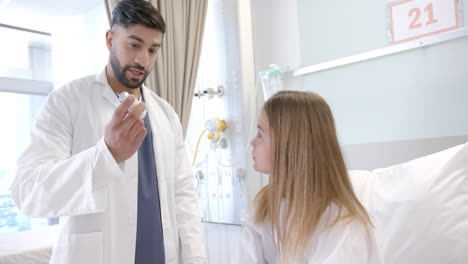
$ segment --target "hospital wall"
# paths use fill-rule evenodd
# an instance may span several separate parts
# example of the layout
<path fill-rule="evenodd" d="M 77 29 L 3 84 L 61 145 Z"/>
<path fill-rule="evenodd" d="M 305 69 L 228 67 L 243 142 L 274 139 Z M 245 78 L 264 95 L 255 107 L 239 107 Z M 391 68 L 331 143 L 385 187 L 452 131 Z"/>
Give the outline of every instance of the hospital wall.
<path fill-rule="evenodd" d="M 334 114 L 340 141 L 343 147 L 349 168 L 361 168 L 371 169 L 412 158 L 429 152 L 438 148 L 424 147 L 420 140 L 430 140 L 437 147 L 447 146 L 463 141 L 468 133 L 467 110 L 468 86 L 468 53 L 466 49 L 468 42 L 468 37 L 463 37 L 425 47 L 309 74 L 304 76 L 286 79 L 285 87 L 298 90 L 315 91 L 324 97 L 330 105 Z M 256 72 L 268 69 L 268 64 L 276 64 L 287 70 L 291 70 L 390 46 L 387 25 L 387 1 L 378 1 L 366 0 L 358 2 L 333 1 L 315 1 L 299 0 L 290 2 L 257 0 L 252 2 L 253 31 Z M 366 158 L 374 151 L 384 146 L 361 147 L 367 144 L 388 144 L 399 141 L 408 143 L 421 150 L 411 155 L 400 155 L 402 159 L 395 159 L 396 147 L 403 144 L 392 144 L 393 153 L 373 153 L 382 157 L 377 160 L 371 160 L 366 164 L 362 159 L 358 160 L 354 157 L 360 155 Z M 466 0 L 460 2 L 464 12 L 467 11 L 468 4 Z"/>
<path fill-rule="evenodd" d="M 257 115 L 264 101 L 262 90 L 258 77 L 258 72 L 268 69 L 270 65 L 274 64 L 287 69 L 294 69 L 300 67 L 301 63 L 300 45 L 300 41 L 297 11 L 297 1 L 269 0 L 256 0 L 250 2 L 251 14 L 252 18 L 251 25 L 254 59 L 254 68 L 257 81 L 255 86 L 244 87 L 245 90 L 250 89 L 256 89 L 256 99 Z M 248 181 L 250 183 L 249 196 L 253 198 L 260 188 L 268 183 L 268 175 L 259 175 L 252 171 L 250 173 L 255 179 L 250 178 Z M 302 78 L 287 79 L 285 85 L 293 89 L 301 90 L 303 85 Z"/>
<path fill-rule="evenodd" d="M 60 19 L 61 23 L 50 26 L 49 29 L 52 33 L 52 43 L 54 51 L 52 55 L 53 80 L 54 88 L 58 88 L 73 80 L 86 76 L 95 74 L 102 71 L 107 62 L 109 53 L 106 46 L 105 39 L 105 33 L 110 28 L 106 17 L 104 3 L 97 5 L 83 13 L 72 16 L 67 16 Z"/>
<path fill-rule="evenodd" d="M 468 131 L 467 113 L 468 83 L 468 53 L 466 49 L 468 42 L 468 37 L 464 37 L 387 56 L 311 74 L 304 78 L 304 89 L 318 92 L 325 97 L 333 109 L 340 138 L 343 144 L 359 144 L 363 143 L 467 135 Z M 391 46 L 387 33 L 387 13 L 385 1 L 364 0 L 359 2 L 327 1 L 315 1 L 297 0 L 300 33 L 301 59 L 302 65 L 311 65 L 372 50 Z M 464 9 L 466 14 L 468 4 L 465 0 Z"/>

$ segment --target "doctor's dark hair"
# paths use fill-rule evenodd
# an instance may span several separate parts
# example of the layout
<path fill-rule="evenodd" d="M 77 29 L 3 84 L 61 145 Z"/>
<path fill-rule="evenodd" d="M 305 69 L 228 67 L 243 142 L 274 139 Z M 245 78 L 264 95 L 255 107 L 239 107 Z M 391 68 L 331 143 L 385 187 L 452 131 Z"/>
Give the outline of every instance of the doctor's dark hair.
<path fill-rule="evenodd" d="M 150 3 L 144 0 L 121 0 L 117 5 L 112 12 L 112 16 L 111 29 L 114 24 L 120 25 L 126 27 L 131 24 L 142 24 L 150 28 L 156 29 L 165 34 L 165 22 L 163 18 L 157 9 Z"/>

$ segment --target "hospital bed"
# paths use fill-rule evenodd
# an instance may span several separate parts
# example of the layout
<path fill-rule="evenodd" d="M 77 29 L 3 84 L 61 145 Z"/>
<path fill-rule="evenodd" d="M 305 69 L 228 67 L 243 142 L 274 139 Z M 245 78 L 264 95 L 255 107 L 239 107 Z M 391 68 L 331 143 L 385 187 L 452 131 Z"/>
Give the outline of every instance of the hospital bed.
<path fill-rule="evenodd" d="M 5 234 L 0 236 L 0 264 L 48 264 L 52 253 L 52 248 L 53 242 L 58 231 L 58 226 L 50 226 L 44 228 L 10 234 Z"/>
<path fill-rule="evenodd" d="M 463 264 L 468 263 L 468 142 L 468 136 L 451 137 L 424 139 L 345 146 L 344 152 L 348 165 L 351 169 L 350 176 L 358 197 L 371 216 L 376 230 L 378 244 L 386 264 L 411 264 L 415 263 L 434 264 Z"/>
<path fill-rule="evenodd" d="M 342 147 L 350 172 L 350 176 L 358 197 L 369 212 L 377 233 L 377 240 L 386 264 L 413 264 L 417 263 L 432 264 L 468 264 L 468 142 L 468 135 L 458 137 L 450 137 L 349 145 Z M 49 263 L 53 238 L 57 231 L 56 226 L 48 229 L 31 231 L 27 233 L 0 236 L 0 264 L 36 264 Z"/>

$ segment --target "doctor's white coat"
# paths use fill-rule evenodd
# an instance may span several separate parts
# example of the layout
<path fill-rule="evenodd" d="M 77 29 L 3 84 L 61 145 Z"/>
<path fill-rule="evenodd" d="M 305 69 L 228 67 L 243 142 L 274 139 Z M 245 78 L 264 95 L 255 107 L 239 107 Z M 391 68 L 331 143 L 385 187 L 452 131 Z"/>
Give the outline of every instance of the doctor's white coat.
<path fill-rule="evenodd" d="M 77 80 L 51 93 L 44 107 L 38 115 L 32 131 L 31 144 L 18 160 L 17 174 L 11 188 L 13 199 L 22 212 L 33 217 L 60 217 L 61 233 L 54 247 L 51 263 L 68 264 L 72 263 L 87 264 L 125 264 L 134 263 L 135 251 L 137 216 L 138 152 L 125 162 L 117 165 L 103 140 L 105 126 L 110 122 L 115 109 L 120 103 L 116 95 L 108 84 L 105 69 L 102 73 Z M 166 260 L 167 264 L 192 263 L 206 263 L 201 232 L 201 226 L 190 166 L 185 151 L 181 126 L 175 113 L 169 104 L 144 87 L 143 92 L 152 129 L 160 198 Z"/>

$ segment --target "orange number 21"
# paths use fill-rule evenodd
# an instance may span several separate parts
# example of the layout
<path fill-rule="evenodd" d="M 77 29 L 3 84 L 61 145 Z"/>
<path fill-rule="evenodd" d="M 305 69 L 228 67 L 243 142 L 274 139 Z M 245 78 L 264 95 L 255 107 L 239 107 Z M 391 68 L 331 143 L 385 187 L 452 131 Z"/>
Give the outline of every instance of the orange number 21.
<path fill-rule="evenodd" d="M 414 15 L 414 19 L 413 20 L 409 26 L 409 29 L 412 30 L 420 27 L 423 25 L 419 21 L 421 14 L 421 9 L 419 8 L 414 8 L 409 11 L 408 16 L 411 17 Z M 434 18 L 434 15 L 432 3 L 429 3 L 424 10 L 424 11 L 428 13 L 428 21 L 424 24 L 428 25 L 433 24 L 438 22 L 438 20 Z"/>

